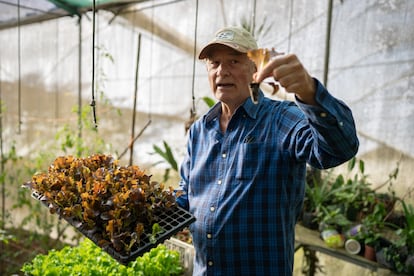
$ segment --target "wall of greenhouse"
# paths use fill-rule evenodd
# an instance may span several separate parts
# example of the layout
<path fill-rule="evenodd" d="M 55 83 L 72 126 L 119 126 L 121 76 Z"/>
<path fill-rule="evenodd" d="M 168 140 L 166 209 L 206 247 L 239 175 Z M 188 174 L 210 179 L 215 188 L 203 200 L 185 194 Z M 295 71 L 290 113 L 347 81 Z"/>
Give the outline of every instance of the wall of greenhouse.
<path fill-rule="evenodd" d="M 105 151 L 127 164 L 130 155 L 125 153 L 132 139 L 136 138 L 133 150 L 133 163 L 145 169 L 159 179 L 167 164 L 153 165 L 163 159 L 153 151 L 153 145 L 162 146 L 163 140 L 170 145 L 178 163 L 184 155 L 186 139 L 185 126 L 194 107 L 200 117 L 208 108 L 201 99 L 206 96 L 212 97 L 203 63 L 195 58 L 199 50 L 220 27 L 228 25 L 252 26 L 260 47 L 274 47 L 279 51 L 297 54 L 310 73 L 324 83 L 333 95 L 345 101 L 353 111 L 361 144 L 357 157 L 365 162 L 365 170 L 374 186 L 381 185 L 398 165 L 399 173 L 394 185 L 398 195 L 412 199 L 414 158 L 414 124 L 412 118 L 414 114 L 414 1 L 410 0 L 204 0 L 177 0 L 161 1 L 149 0 L 115 14 L 101 10 L 94 15 L 90 12 L 80 18 L 71 16 L 0 30 L 0 58 L 1 150 L 6 155 L 15 147 L 23 162 L 53 149 L 60 154 L 76 154 L 75 150 L 63 150 L 57 135 L 64 135 L 64 126 L 69 127 L 72 134 L 81 135 L 91 147 L 99 143 L 98 138 L 105 140 Z M 329 272 L 346 271 L 348 276 L 354 268 L 325 258 L 321 260 Z M 86 131 L 88 124 L 94 125 L 93 109 L 89 105 L 96 98 L 97 129 L 93 135 Z M 80 106 L 85 107 L 84 120 L 79 128 L 80 115 L 73 110 Z M 7 179 L 7 187 L 14 187 L 16 194 L 22 183 Z M 293 99 L 282 90 L 273 97 L 282 100 Z M 19 220 L 19 214 L 11 214 L 11 220 Z M 5 206 L 13 204 L 7 194 Z M 337 171 L 344 171 L 346 167 L 338 167 Z M 176 184 L 176 176 L 171 183 Z"/>
<path fill-rule="evenodd" d="M 228 0 L 166 1 L 164 5 L 137 5 L 117 15 L 101 10 L 96 15 L 96 26 L 94 31 L 92 12 L 82 17 L 67 17 L 8 29 L 0 30 L 0 89 L 3 107 L 2 120 L 3 147 L 6 152 L 15 143 L 20 156 L 32 156 L 52 146 L 56 141 L 54 137 L 64 124 L 77 124 L 79 118 L 73 108 L 79 105 L 79 94 L 81 94 L 81 104 L 86 106 L 91 102 L 93 90 L 97 100 L 96 111 L 99 134 L 110 146 L 107 151 L 117 157 L 127 148 L 131 139 L 134 92 L 137 91 L 137 98 L 135 134 L 143 132 L 134 145 L 134 163 L 150 170 L 157 170 L 150 165 L 161 160 L 159 156 L 151 154 L 153 144 L 161 145 L 164 140 L 171 145 L 178 162 L 184 154 L 186 138 L 185 124 L 194 105 L 199 116 L 208 109 L 201 98 L 211 96 L 203 63 L 194 58 L 200 47 L 208 41 L 216 30 L 223 26 L 248 24 L 254 28 L 260 47 L 274 47 L 279 51 L 296 53 L 312 75 L 324 82 L 332 94 L 344 100 L 353 110 L 361 143 L 358 157 L 366 162 L 366 170 L 374 184 L 381 184 L 399 163 L 399 172 L 396 188 L 401 195 L 413 186 L 414 148 L 414 130 L 411 118 L 414 112 L 414 2 L 409 0 L 334 0 L 330 21 L 329 1 L 283 0 Z M 122 111 L 120 116 L 106 105 L 101 95 L 114 106 Z M 291 99 L 282 92 L 275 96 L 283 100 Z M 134 85 L 138 71 L 137 90 Z M 331 22 L 330 39 L 327 31 Z M 123 155 L 122 160 L 127 161 L 128 155 Z M 92 90 L 92 77 L 96 83 Z M 88 116 L 93 121 L 92 110 Z"/>

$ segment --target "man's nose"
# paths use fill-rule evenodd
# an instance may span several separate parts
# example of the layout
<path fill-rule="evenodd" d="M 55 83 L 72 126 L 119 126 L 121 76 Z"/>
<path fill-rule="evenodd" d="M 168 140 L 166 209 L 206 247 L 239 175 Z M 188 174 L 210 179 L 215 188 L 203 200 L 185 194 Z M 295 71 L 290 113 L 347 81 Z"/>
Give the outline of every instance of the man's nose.
<path fill-rule="evenodd" d="M 217 71 L 217 75 L 224 76 L 226 76 L 230 74 L 229 66 L 224 63 L 222 63 L 218 66 Z"/>

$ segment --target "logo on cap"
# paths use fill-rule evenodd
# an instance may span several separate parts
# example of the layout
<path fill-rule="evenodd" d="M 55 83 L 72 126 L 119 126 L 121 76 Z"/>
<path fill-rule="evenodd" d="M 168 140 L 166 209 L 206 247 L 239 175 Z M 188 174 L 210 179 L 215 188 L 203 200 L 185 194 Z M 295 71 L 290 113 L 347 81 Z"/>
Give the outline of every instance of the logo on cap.
<path fill-rule="evenodd" d="M 222 32 L 218 34 L 217 33 L 216 39 L 219 40 L 233 40 L 234 38 L 234 32 L 230 31 L 226 31 Z"/>

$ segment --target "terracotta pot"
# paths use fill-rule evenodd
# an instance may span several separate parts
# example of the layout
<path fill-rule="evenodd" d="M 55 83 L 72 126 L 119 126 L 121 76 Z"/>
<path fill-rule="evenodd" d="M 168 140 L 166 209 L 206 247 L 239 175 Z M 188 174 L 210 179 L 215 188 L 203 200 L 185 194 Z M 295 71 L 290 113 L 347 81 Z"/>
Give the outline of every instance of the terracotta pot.
<path fill-rule="evenodd" d="M 369 245 L 365 245 L 364 256 L 367 259 L 375 262 L 376 260 L 376 255 L 375 248 Z"/>

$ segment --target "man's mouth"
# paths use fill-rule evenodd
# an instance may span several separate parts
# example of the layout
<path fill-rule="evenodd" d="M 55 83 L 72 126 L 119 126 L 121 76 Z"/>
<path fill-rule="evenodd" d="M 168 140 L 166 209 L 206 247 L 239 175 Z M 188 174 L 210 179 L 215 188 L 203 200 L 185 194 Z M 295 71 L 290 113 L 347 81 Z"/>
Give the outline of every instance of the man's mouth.
<path fill-rule="evenodd" d="M 235 85 L 232 83 L 219 83 L 215 86 L 217 86 L 217 88 L 225 88 L 232 87 Z"/>

